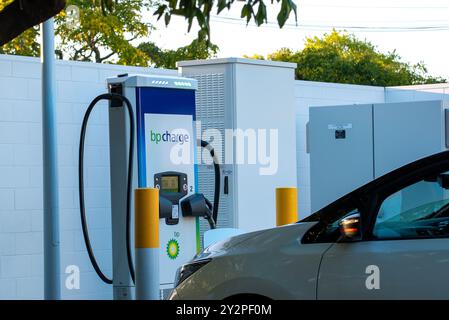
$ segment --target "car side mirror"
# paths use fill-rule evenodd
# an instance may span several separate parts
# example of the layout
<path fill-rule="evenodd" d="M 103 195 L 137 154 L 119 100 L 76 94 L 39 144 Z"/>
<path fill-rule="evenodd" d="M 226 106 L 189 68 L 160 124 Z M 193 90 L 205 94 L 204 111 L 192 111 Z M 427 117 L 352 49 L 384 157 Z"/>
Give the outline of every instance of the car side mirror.
<path fill-rule="evenodd" d="M 350 241 L 357 241 L 361 240 L 361 217 L 359 213 L 355 213 L 348 216 L 342 219 L 339 223 L 339 229 L 341 234 L 343 238 L 343 240 Z"/>

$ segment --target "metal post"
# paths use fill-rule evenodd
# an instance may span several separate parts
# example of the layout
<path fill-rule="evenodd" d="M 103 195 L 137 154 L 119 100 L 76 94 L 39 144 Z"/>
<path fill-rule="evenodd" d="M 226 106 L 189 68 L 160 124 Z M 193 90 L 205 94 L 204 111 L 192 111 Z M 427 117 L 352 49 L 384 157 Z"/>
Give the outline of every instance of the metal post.
<path fill-rule="evenodd" d="M 135 255 L 136 281 L 135 285 L 136 291 L 136 300 L 160 300 L 160 295 L 159 286 L 160 286 L 159 263 L 159 190 L 155 188 L 144 188 L 135 190 Z"/>
<path fill-rule="evenodd" d="M 41 24 L 42 38 L 41 52 L 42 72 L 42 123 L 43 145 L 43 198 L 44 210 L 43 214 L 44 218 L 44 298 L 47 300 L 56 300 L 60 299 L 60 251 L 59 228 L 58 176 L 57 171 L 56 117 L 55 114 L 55 64 L 54 41 L 54 22 L 52 18 Z"/>
<path fill-rule="evenodd" d="M 285 187 L 281 188 L 276 188 L 276 225 L 280 226 L 297 222 L 298 220 L 298 215 L 297 192 L 297 188 L 293 187 Z"/>
<path fill-rule="evenodd" d="M 131 278 L 128 262 L 126 238 L 126 223 L 127 201 L 126 202 L 128 171 L 128 159 L 130 127 L 129 117 L 126 108 L 109 107 L 109 136 L 111 201 L 111 220 L 112 238 L 113 284 L 113 300 L 130 300 L 134 299 L 134 285 Z M 137 180 L 137 170 L 134 170 L 133 175 L 134 185 Z M 138 152 L 134 147 L 134 159 L 137 159 L 136 152 Z"/>

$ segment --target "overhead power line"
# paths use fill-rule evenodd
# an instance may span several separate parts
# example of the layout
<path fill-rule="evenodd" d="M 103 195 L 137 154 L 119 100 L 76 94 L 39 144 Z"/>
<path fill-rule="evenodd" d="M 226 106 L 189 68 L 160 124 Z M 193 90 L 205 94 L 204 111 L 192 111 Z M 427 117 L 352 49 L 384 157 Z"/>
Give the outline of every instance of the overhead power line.
<path fill-rule="evenodd" d="M 422 10 L 420 9 L 428 10 L 432 10 L 449 9 L 449 6 L 427 6 L 429 5 L 421 6 L 412 6 L 406 5 L 402 6 L 396 5 L 387 6 L 377 5 L 362 5 L 358 6 L 354 5 L 336 4 L 304 4 L 299 2 L 298 6 L 303 7 L 310 7 L 327 8 L 331 8 L 354 9 L 391 9 L 395 10 L 397 9 L 404 10 L 402 9 L 411 10 Z"/>
<path fill-rule="evenodd" d="M 344 29 L 350 31 L 377 32 L 407 32 L 430 31 L 444 31 L 449 30 L 449 20 L 447 24 L 422 25 L 396 26 L 378 26 L 356 25 L 310 24 L 297 23 L 298 25 L 291 23 L 284 24 L 284 29 L 310 30 L 314 30 L 318 31 L 323 30 L 328 30 L 333 28 L 338 29 Z M 215 16 L 211 16 L 213 21 L 238 25 L 246 25 L 246 21 L 240 18 L 221 16 L 213 15 Z M 261 27 L 272 27 L 279 28 L 277 23 L 271 22 L 261 25 Z M 256 25 L 250 22 L 249 26 L 254 26 Z"/>

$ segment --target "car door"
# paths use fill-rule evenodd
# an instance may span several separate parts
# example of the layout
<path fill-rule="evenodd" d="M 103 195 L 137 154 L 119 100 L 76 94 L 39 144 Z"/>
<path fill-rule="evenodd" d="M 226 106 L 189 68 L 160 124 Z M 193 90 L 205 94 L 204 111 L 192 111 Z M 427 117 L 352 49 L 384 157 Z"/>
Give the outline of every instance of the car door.
<path fill-rule="evenodd" d="M 449 184 L 448 165 L 449 152 L 435 155 L 402 168 L 372 183 L 352 196 L 357 197 L 364 194 L 369 203 L 365 203 L 367 210 L 362 217 L 363 233 L 361 240 L 349 241 L 339 238 L 323 255 L 320 267 L 317 294 L 317 299 L 449 299 Z M 338 224 L 337 220 L 328 226 L 330 230 Z M 357 199 L 352 199 L 355 204 Z"/>

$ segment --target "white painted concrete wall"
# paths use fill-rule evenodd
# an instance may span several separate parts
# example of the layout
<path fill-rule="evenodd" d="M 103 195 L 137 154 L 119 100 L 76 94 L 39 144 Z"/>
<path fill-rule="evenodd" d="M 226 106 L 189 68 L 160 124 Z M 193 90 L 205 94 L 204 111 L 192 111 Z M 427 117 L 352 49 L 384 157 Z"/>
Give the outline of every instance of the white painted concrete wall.
<path fill-rule="evenodd" d="M 420 101 L 427 100 L 447 100 L 449 93 L 449 83 L 444 83 L 440 84 L 435 84 L 423 85 L 409 86 L 387 87 L 385 90 L 385 99 L 387 103 L 390 102 Z"/>
<path fill-rule="evenodd" d="M 39 299 L 43 297 L 43 274 L 42 149 L 41 126 L 41 68 L 39 59 L 14 56 L 0 55 L 0 299 Z M 85 249 L 80 226 L 77 172 L 78 160 L 79 134 L 82 119 L 88 104 L 96 95 L 106 92 L 105 78 L 123 73 L 148 73 L 176 74 L 177 71 L 75 62 L 58 61 L 56 66 L 59 178 L 62 273 L 63 279 L 66 265 L 79 265 L 81 272 L 81 289 L 68 291 L 62 283 L 62 296 L 66 299 L 111 299 L 112 289 L 100 281 L 91 266 Z M 86 190 L 87 212 L 93 247 L 106 274 L 111 275 L 111 253 L 108 134 L 107 128 L 107 107 L 105 103 L 94 111 L 89 125 L 86 149 Z"/>
<path fill-rule="evenodd" d="M 298 205 L 299 217 L 303 218 L 311 213 L 310 186 L 310 162 L 309 155 L 306 151 L 306 125 L 309 120 L 309 108 L 322 106 L 355 104 L 370 103 L 385 103 L 385 91 L 384 87 L 379 87 L 318 82 L 306 81 L 295 81 L 296 110 L 297 150 L 297 173 L 298 195 Z"/>

